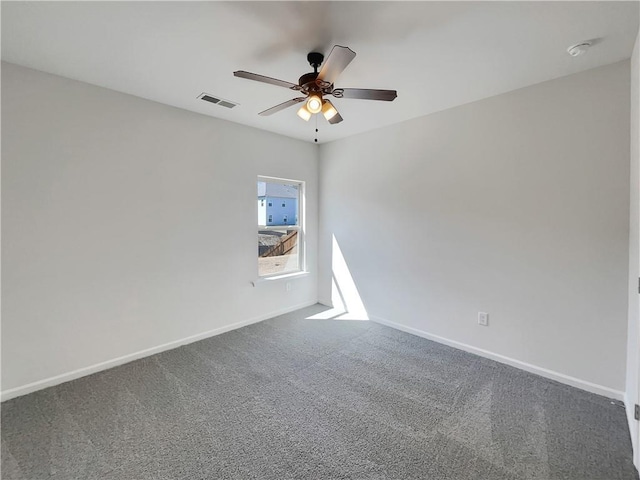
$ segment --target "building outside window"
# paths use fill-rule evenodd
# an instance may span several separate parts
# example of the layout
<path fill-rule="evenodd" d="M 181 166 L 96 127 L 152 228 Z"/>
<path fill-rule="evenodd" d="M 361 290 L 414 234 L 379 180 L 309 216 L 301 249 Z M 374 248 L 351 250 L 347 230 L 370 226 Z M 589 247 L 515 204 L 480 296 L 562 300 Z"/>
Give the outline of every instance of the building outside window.
<path fill-rule="evenodd" d="M 299 221 L 301 217 L 300 207 L 304 183 L 299 181 L 289 180 L 267 177 L 258 177 L 257 185 L 258 225 L 258 277 L 276 276 L 280 274 L 292 273 L 303 270 L 302 231 Z"/>

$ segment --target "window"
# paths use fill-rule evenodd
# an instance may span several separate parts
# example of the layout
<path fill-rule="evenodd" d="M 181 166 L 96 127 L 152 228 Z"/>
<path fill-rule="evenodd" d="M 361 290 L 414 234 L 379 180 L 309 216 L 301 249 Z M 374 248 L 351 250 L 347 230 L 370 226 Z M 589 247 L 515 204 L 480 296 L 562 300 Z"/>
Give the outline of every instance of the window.
<path fill-rule="evenodd" d="M 268 206 L 271 207 L 272 206 L 272 202 L 268 202 Z"/>
<path fill-rule="evenodd" d="M 269 277 L 303 271 L 303 232 L 299 220 L 304 218 L 302 203 L 304 188 L 304 182 L 266 177 L 258 177 L 257 183 L 258 205 L 258 277 Z M 264 201 L 268 196 L 267 205 L 272 207 L 272 202 L 279 203 L 284 207 L 276 211 L 268 210 L 264 205 Z"/>

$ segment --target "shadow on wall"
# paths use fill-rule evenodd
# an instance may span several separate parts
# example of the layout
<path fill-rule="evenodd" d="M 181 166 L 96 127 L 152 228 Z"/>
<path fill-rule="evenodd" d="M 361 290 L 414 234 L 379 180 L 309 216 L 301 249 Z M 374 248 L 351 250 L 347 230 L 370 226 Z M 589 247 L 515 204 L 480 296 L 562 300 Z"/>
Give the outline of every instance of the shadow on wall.
<path fill-rule="evenodd" d="M 307 317 L 307 319 L 358 320 L 363 321 L 370 320 L 350 271 L 339 245 L 334 235 L 332 235 L 331 265 L 332 269 L 331 300 L 332 308 L 317 314 Z"/>

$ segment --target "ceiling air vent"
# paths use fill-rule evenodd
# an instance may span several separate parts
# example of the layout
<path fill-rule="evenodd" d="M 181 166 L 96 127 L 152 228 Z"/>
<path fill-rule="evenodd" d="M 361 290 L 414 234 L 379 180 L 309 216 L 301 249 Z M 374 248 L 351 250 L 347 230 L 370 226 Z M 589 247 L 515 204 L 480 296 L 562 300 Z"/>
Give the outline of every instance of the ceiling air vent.
<path fill-rule="evenodd" d="M 229 108 L 233 108 L 239 104 L 210 95 L 210 94 L 203 93 L 197 97 L 204 101 L 216 104 L 223 107 Z"/>
<path fill-rule="evenodd" d="M 220 102 L 220 99 L 215 98 L 211 96 L 205 94 L 200 97 L 201 99 L 212 103 L 216 103 Z"/>

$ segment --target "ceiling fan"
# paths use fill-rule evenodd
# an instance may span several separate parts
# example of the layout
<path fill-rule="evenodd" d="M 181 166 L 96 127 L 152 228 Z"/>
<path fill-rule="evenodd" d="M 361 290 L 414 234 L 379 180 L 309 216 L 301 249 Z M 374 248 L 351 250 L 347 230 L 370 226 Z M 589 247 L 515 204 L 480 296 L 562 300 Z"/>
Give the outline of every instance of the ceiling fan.
<path fill-rule="evenodd" d="M 312 115 L 322 112 L 323 115 L 330 124 L 340 123 L 343 119 L 331 101 L 322 97 L 330 95 L 337 98 L 365 99 L 369 100 L 392 101 L 397 97 L 397 92 L 393 90 L 361 89 L 353 88 L 334 88 L 334 83 L 337 78 L 355 57 L 356 53 L 347 47 L 335 45 L 324 63 L 324 55 L 313 51 L 306 56 L 314 71 L 301 76 L 297 84 L 245 71 L 235 71 L 234 76 L 287 88 L 299 92 L 305 96 L 295 98 L 260 112 L 260 116 L 268 116 L 305 101 L 297 113 L 303 120 L 308 121 Z M 320 64 L 322 68 L 318 71 Z"/>

